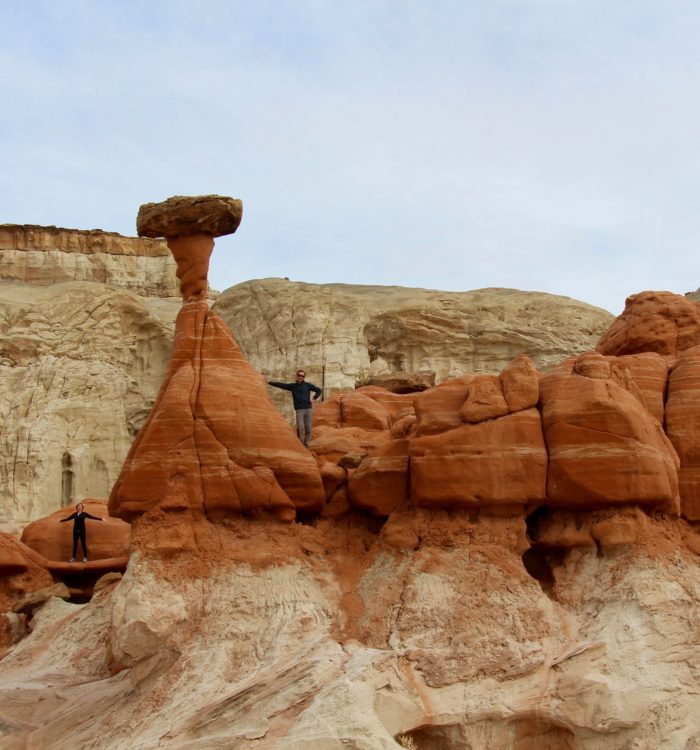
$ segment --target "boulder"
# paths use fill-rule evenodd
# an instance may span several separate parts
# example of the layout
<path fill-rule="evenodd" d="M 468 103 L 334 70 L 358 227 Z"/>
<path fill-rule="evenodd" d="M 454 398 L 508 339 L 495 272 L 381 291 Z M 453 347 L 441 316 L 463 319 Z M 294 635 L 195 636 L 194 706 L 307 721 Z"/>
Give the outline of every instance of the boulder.
<path fill-rule="evenodd" d="M 11 610 L 14 604 L 27 594 L 44 588 L 52 584 L 53 580 L 46 567 L 46 560 L 40 555 L 15 538 L 7 534 L 0 532 L 0 612 Z"/>
<path fill-rule="evenodd" d="M 416 507 L 437 508 L 521 508 L 527 505 L 539 504 L 545 501 L 547 458 L 539 412 L 535 409 L 527 409 L 495 419 L 475 424 L 467 424 L 438 434 L 413 438 L 409 443 L 411 500 Z"/>
<path fill-rule="evenodd" d="M 408 440 L 392 440 L 368 454 L 353 474 L 348 484 L 350 501 L 353 506 L 379 516 L 388 516 L 395 510 L 402 508 L 408 502 Z"/>
<path fill-rule="evenodd" d="M 164 238 L 172 238 L 202 234 L 217 237 L 234 233 L 240 224 L 242 216 L 242 202 L 238 199 L 215 195 L 203 196 L 173 196 L 162 202 L 144 204 L 140 207 L 137 218 L 137 229 L 139 237 Z"/>
<path fill-rule="evenodd" d="M 535 407 L 539 399 L 539 375 L 532 360 L 527 355 L 518 355 L 503 369 L 499 375 L 502 390 L 509 412 L 513 412 Z"/>
<path fill-rule="evenodd" d="M 460 414 L 460 410 L 465 400 L 474 377 L 473 375 L 468 375 L 446 381 L 434 388 L 417 395 L 415 399 L 415 410 L 418 435 L 430 435 L 439 433 L 458 427 L 463 424 Z"/>
<path fill-rule="evenodd" d="M 675 355 L 687 349 L 700 344 L 700 306 L 696 303 L 684 296 L 667 292 L 646 291 L 627 297 L 624 311 L 612 324 L 599 340 L 596 350 L 602 354 L 611 355 L 637 354 L 647 352 L 655 352 L 661 355 Z"/>
<path fill-rule="evenodd" d="M 386 430 L 390 429 L 391 419 L 390 414 L 387 408 L 364 392 L 355 392 L 342 395 L 340 400 L 341 418 L 343 426 L 357 427 L 366 430 Z"/>
<path fill-rule="evenodd" d="M 459 415 L 462 421 L 468 423 L 474 423 L 502 416 L 508 413 L 508 407 L 502 391 L 500 381 L 497 376 L 485 375 L 476 375 L 470 383 L 466 398 L 459 410 Z"/>
<path fill-rule="evenodd" d="M 674 513 L 678 511 L 677 455 L 661 426 L 633 394 L 616 382 L 612 375 L 607 379 L 601 376 L 608 370 L 601 357 L 592 373 L 594 377 L 578 374 L 575 361 L 570 371 L 562 367 L 544 376 L 540 382 L 540 395 L 544 433 L 549 455 L 547 501 L 550 506 L 591 508 L 610 505 L 630 503 Z M 588 364 L 579 370 L 586 371 Z"/>

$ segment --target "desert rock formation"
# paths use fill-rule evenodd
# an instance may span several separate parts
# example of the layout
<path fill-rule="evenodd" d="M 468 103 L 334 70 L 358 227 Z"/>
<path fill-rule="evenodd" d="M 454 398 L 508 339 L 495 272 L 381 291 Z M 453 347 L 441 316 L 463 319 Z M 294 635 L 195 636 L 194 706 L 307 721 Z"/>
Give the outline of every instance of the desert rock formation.
<path fill-rule="evenodd" d="M 499 373 L 516 355 L 527 354 L 541 371 L 571 356 L 591 350 L 615 318 L 607 311 L 561 296 L 507 289 L 484 289 L 468 292 L 447 292 L 396 287 L 309 284 L 278 279 L 248 281 L 228 289 L 218 297 L 212 309 L 224 319 L 254 367 L 274 380 L 289 381 L 297 367 L 304 367 L 309 381 L 324 387 L 326 395 L 351 388 L 373 376 L 402 372 L 435 371 L 437 382 L 471 372 Z M 281 392 L 271 395 L 282 412 L 290 414 L 289 397 Z"/>
<path fill-rule="evenodd" d="M 0 281 L 12 281 L 43 286 L 69 281 L 87 281 L 100 282 L 151 297 L 171 297 L 177 295 L 177 283 L 173 259 L 162 241 L 137 239 L 99 230 L 82 230 L 26 225 L 0 224 Z"/>
<path fill-rule="evenodd" d="M 0 521 L 30 521 L 86 497 L 107 497 L 137 431 L 144 422 L 155 399 L 172 345 L 173 323 L 180 301 L 171 299 L 151 299 L 96 283 L 69 282 L 48 287 L 6 282 L 0 285 L 0 418 L 3 425 L 0 455 Z"/>
<path fill-rule="evenodd" d="M 692 404 L 698 358 L 693 347 L 676 356 L 638 346 L 634 353 L 580 353 L 541 375 L 530 358 L 520 353 L 499 373 L 462 373 L 418 392 L 395 393 L 375 385 L 333 395 L 318 408 L 310 454 L 297 444 L 257 375 L 206 301 L 205 234 L 175 239 L 183 283 L 174 351 L 153 411 L 136 439 L 110 498 L 110 510 L 132 521 L 131 556 L 124 576 L 99 581 L 88 604 L 71 603 L 54 596 L 28 616 L 30 631 L 0 660 L 0 746 L 133 750 L 231 747 L 237 750 L 492 750 L 692 750 L 700 741 L 700 654 L 696 645 L 700 602 L 700 538 L 694 525 L 693 502 L 696 437 Z M 0 537 L 13 576 L 35 553 Z M 5 638 L 16 641 L 22 624 L 12 612 L 0 619 Z M 678 483 L 685 465 L 690 481 Z"/>
<path fill-rule="evenodd" d="M 181 305 L 174 261 L 163 240 L 128 238 L 112 233 L 14 225 L 0 226 L 0 409 L 4 427 L 0 452 L 0 522 L 27 522 L 84 497 L 107 497 L 135 435 L 154 403 L 172 345 L 175 317 Z M 611 318 L 606 312 L 565 298 L 500 289 L 461 294 L 392 288 L 306 285 L 274 280 L 243 283 L 226 294 L 220 310 L 233 330 L 243 353 L 257 369 L 285 381 L 298 359 L 309 360 L 309 379 L 321 383 L 324 351 L 327 394 L 354 387 L 356 380 L 371 376 L 373 382 L 403 389 L 416 379 L 414 366 L 438 373 L 438 380 L 477 368 L 497 373 L 519 350 L 529 353 L 539 368 L 591 347 Z M 271 398 L 285 415 L 291 412 L 290 400 L 284 392 L 270 391 Z M 224 203 L 229 213 L 221 221 L 230 227 L 240 220 L 240 205 Z M 425 372 L 419 387 L 430 385 L 432 374 Z M 215 195 L 206 209 L 219 205 Z"/>

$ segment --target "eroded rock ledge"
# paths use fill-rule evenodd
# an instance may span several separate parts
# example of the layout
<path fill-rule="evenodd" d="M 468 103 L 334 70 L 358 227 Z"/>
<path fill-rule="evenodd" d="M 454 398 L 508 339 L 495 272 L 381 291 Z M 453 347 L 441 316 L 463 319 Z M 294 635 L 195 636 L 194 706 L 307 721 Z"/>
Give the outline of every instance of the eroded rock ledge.
<path fill-rule="evenodd" d="M 66 281 L 96 281 L 131 290 L 141 295 L 157 297 L 172 297 L 178 295 L 178 284 L 175 274 L 175 264 L 164 242 L 158 240 L 126 237 L 116 233 L 99 230 L 80 230 L 47 226 L 3 224 L 0 228 L 0 281 L 15 281 L 44 286 Z"/>

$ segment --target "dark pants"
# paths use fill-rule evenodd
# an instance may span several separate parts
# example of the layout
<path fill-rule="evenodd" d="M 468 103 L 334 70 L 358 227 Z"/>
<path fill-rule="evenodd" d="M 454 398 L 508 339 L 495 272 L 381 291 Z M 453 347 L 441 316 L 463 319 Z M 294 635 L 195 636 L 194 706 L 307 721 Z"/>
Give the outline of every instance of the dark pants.
<path fill-rule="evenodd" d="M 73 537 L 73 544 L 72 557 L 75 558 L 78 544 L 78 540 L 80 540 L 83 552 L 83 557 L 87 559 L 88 553 L 86 543 L 86 533 L 83 529 L 83 531 L 74 532 Z"/>

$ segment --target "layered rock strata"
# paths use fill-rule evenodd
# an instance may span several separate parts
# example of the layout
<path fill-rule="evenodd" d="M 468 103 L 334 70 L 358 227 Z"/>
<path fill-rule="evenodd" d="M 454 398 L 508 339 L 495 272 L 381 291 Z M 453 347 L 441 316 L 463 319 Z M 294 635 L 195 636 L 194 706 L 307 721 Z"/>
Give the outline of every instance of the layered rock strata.
<path fill-rule="evenodd" d="M 544 370 L 570 357 L 593 349 L 614 318 L 609 312 L 566 297 L 507 289 L 485 289 L 469 292 L 444 292 L 431 290 L 337 284 L 316 285 L 279 279 L 266 279 L 244 282 L 223 292 L 212 307 L 228 325 L 253 366 L 274 380 L 288 382 L 298 367 L 304 367 L 308 380 L 323 388 L 327 396 L 350 389 L 377 376 L 434 370 L 437 382 L 474 372 L 499 373 L 518 353 L 528 355 L 538 369 Z M 288 394 L 273 392 L 273 400 L 287 416 L 292 417 Z"/>
<path fill-rule="evenodd" d="M 108 497 L 136 433 L 145 420 L 157 394 L 172 347 L 172 335 L 178 300 L 150 299 L 99 284 L 71 282 L 48 287 L 9 283 L 0 284 L 0 420 L 3 426 L 0 450 L 0 522 L 35 520 L 63 506 L 71 506 L 83 497 Z"/>
<path fill-rule="evenodd" d="M 164 243 L 158 240 L 133 238 L 99 230 L 82 230 L 26 225 L 0 224 L 0 281 L 10 281 L 42 286 L 71 281 L 100 282 L 151 297 L 172 297 L 177 295 L 177 281 L 175 277 L 175 265 Z"/>

